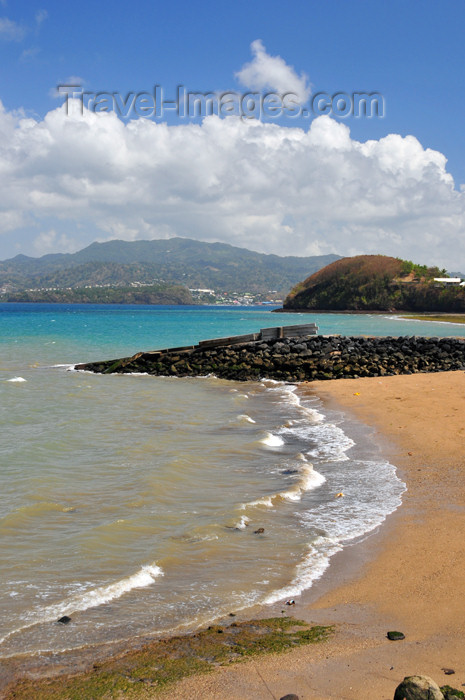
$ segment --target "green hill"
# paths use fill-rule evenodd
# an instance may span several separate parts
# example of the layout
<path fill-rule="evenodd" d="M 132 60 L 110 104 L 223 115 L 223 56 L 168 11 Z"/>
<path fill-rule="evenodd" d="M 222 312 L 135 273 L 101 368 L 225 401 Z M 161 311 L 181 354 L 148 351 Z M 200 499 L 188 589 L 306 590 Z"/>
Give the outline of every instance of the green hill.
<path fill-rule="evenodd" d="M 427 267 L 397 258 L 379 255 L 362 255 L 338 260 L 313 274 L 295 286 L 285 300 L 283 308 L 287 310 L 312 310 L 391 311 L 397 310 L 408 311 L 425 311 L 458 312 L 465 311 L 465 287 L 449 286 L 434 282 L 434 277 L 444 277 L 446 272 L 435 267 Z"/>
<path fill-rule="evenodd" d="M 19 255 L 12 259 L 0 263 L 0 287 L 14 292 L 31 288 L 73 288 L 98 285 L 127 286 L 135 282 L 146 284 L 181 284 L 189 288 L 206 288 L 218 291 L 264 293 L 274 289 L 281 298 L 303 277 L 337 259 L 336 255 L 306 257 L 266 255 L 222 243 L 206 243 L 181 237 L 161 240 L 125 242 L 115 241 L 93 244 L 75 254 L 56 254 L 35 258 Z"/>

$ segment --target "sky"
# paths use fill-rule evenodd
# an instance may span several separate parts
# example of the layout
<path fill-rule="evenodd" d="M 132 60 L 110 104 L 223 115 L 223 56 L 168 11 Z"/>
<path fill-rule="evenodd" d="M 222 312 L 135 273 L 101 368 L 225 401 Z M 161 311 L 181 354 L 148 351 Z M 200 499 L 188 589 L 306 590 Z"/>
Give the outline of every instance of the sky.
<path fill-rule="evenodd" d="M 454 271 L 465 270 L 465 41 L 465 3 L 447 0 L 344 0 L 246 1 L 113 1 L 0 0 L 0 259 L 77 251 L 95 241 L 169 238 L 175 236 L 222 242 L 262 252 L 283 255 L 347 255 L 383 253 Z"/>

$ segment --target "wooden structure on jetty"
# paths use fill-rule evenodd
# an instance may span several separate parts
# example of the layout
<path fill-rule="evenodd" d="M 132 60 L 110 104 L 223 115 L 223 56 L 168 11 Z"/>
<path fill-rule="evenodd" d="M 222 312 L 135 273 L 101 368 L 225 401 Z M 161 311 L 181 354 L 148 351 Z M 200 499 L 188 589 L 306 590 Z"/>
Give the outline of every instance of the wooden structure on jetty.
<path fill-rule="evenodd" d="M 267 341 L 276 339 L 294 338 L 315 335 L 318 333 L 318 327 L 314 322 L 309 324 L 304 324 L 280 327 L 275 327 L 262 329 L 258 332 L 249 334 L 218 338 L 201 341 L 196 345 L 189 345 L 150 351 L 143 353 L 152 355 L 195 350 L 206 350 L 215 348 L 259 341 Z"/>
<path fill-rule="evenodd" d="M 257 352 L 261 343 L 272 347 L 297 342 L 302 339 L 317 335 L 318 329 L 315 323 L 261 329 L 259 333 L 219 338 L 201 341 L 196 345 L 192 345 L 141 352 L 130 357 L 100 362 L 75 365 L 74 370 L 87 370 L 105 374 L 117 372 L 144 372 L 156 374 L 183 376 L 201 374 L 202 370 L 201 365 L 204 360 L 212 355 L 220 355 L 224 353 L 230 353 L 243 352 L 242 348 L 253 353 Z M 214 371 L 217 367 L 210 366 L 207 362 L 204 374 Z M 191 365 L 192 363 L 197 366 L 198 371 Z M 177 370 L 177 363 L 182 363 Z"/>
<path fill-rule="evenodd" d="M 200 341 L 197 347 L 204 349 L 236 344 L 243 343 L 253 342 L 262 340 L 266 341 L 276 339 L 292 338 L 305 336 L 316 335 L 318 331 L 318 326 L 314 323 L 304 324 L 280 327 L 275 327 L 262 329 L 257 333 Z M 189 346 L 192 348 L 195 346 Z"/>

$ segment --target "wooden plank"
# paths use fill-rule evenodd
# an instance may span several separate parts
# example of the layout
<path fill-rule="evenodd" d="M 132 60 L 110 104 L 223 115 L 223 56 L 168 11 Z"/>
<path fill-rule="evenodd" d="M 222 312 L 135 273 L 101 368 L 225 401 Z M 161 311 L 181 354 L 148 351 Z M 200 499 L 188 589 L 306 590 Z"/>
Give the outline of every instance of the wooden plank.
<path fill-rule="evenodd" d="M 221 338 L 212 339 L 210 340 L 200 341 L 196 349 L 202 349 L 202 350 L 215 347 L 231 345 L 256 341 L 260 335 L 257 333 L 253 333 L 251 334 Z"/>
<path fill-rule="evenodd" d="M 285 331 L 286 330 L 299 331 L 307 329 L 312 329 L 317 328 L 316 324 L 314 323 L 311 323 L 307 324 L 298 324 L 296 325 L 284 326 Z"/>
<path fill-rule="evenodd" d="M 290 329 L 287 327 L 283 327 L 284 333 L 284 337 L 301 337 L 309 335 L 316 335 L 318 330 L 316 326 L 305 325 L 298 328 Z"/>
<path fill-rule="evenodd" d="M 169 348 L 161 351 L 159 352 L 166 353 L 171 353 L 186 352 L 194 349 L 195 347 L 194 345 L 191 345 L 187 346 L 181 346 L 173 348 Z"/>
<path fill-rule="evenodd" d="M 316 334 L 318 329 L 315 323 L 308 324 L 300 324 L 296 325 L 261 329 L 260 335 L 262 340 L 267 340 L 279 338 L 298 337 L 306 335 L 312 335 Z"/>
<path fill-rule="evenodd" d="M 281 330 L 277 327 L 273 327 L 275 328 L 271 328 L 261 329 L 260 334 L 261 339 L 264 340 L 274 339 L 279 337 L 279 330 Z"/>

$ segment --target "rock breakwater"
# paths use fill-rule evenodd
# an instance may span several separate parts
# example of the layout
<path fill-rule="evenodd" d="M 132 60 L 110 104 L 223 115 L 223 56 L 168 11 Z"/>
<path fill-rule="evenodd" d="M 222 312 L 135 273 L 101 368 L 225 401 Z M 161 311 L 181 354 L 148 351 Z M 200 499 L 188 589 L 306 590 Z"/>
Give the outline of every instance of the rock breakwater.
<path fill-rule="evenodd" d="M 236 380 L 253 380 L 265 378 L 289 382 L 382 376 L 465 369 L 465 338 L 390 337 L 313 336 L 261 339 L 216 346 L 202 344 L 198 345 L 151 352 L 142 352 L 127 358 L 76 365 L 75 369 L 103 373 L 145 373 L 161 376 L 202 376 L 213 374 L 221 378 Z"/>

